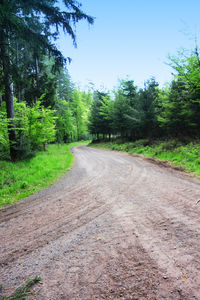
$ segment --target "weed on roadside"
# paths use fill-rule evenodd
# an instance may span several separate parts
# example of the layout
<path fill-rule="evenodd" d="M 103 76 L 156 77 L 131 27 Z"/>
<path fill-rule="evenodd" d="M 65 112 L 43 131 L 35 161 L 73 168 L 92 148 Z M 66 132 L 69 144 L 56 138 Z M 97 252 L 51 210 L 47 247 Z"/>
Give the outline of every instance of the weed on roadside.
<path fill-rule="evenodd" d="M 89 146 L 100 148 L 107 148 L 113 150 L 123 151 L 129 153 L 142 155 L 146 157 L 151 157 L 170 162 L 172 165 L 183 168 L 187 171 L 192 172 L 200 176 L 200 141 L 195 141 L 187 143 L 184 143 L 178 140 L 174 140 L 160 141 L 158 140 L 150 143 L 149 141 L 144 139 L 145 140 L 138 140 L 134 142 L 128 143 L 118 144 L 114 142 L 101 143 L 95 144 L 90 144 Z"/>
<path fill-rule="evenodd" d="M 73 162 L 74 158 L 73 154 L 70 152 L 70 148 L 74 146 L 83 144 L 87 144 L 89 142 L 84 141 L 82 142 L 76 142 L 68 144 L 60 145 L 48 145 L 47 151 L 39 152 L 32 158 L 21 161 L 15 162 L 4 161 L 0 161 L 0 207 L 6 205 L 24 198 L 48 186 L 53 183 L 70 168 Z"/>
<path fill-rule="evenodd" d="M 39 291 L 35 292 L 32 292 L 31 289 L 33 286 L 41 281 L 41 278 L 39 277 L 34 277 L 36 278 L 31 278 L 25 281 L 25 283 L 17 288 L 11 295 L 7 296 L 0 297 L 0 300 L 25 300 L 28 295 L 35 295 L 39 293 Z M 2 290 L 2 285 L 0 285 L 1 287 Z"/>

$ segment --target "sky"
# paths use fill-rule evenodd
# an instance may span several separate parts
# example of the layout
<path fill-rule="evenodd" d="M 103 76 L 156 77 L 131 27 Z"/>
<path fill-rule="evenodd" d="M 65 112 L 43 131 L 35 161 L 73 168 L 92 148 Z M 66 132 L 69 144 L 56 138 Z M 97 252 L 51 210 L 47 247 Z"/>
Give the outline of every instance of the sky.
<path fill-rule="evenodd" d="M 106 90 L 111 90 L 118 85 L 118 79 L 126 79 L 133 80 L 138 87 L 143 87 L 145 81 L 153 76 L 159 83 L 161 87 L 172 79 L 172 74 L 173 70 L 167 65 L 168 59 L 168 55 L 176 55 L 181 48 L 194 49 L 195 45 L 195 39 L 200 44 L 200 0 L 79 0 L 82 4 L 82 10 L 95 18 L 94 25 L 88 25 L 86 21 L 82 21 L 76 26 L 77 48 L 74 48 L 72 41 L 69 37 L 62 35 L 58 43 L 60 49 L 66 57 L 70 57 L 73 61 L 68 66 L 68 70 L 73 82 L 84 89 L 92 82 L 95 89 Z"/>

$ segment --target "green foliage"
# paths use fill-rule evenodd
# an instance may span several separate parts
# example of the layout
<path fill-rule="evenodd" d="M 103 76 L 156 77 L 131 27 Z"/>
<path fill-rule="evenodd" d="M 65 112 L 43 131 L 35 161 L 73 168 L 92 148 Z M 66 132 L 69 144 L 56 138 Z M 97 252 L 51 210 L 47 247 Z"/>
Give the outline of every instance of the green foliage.
<path fill-rule="evenodd" d="M 162 107 L 162 111 L 159 117 L 160 125 L 165 129 L 166 133 L 172 136 L 180 136 L 184 134 L 186 135 L 190 135 L 194 133 L 195 128 L 197 125 L 195 121 L 194 114 L 190 100 L 191 95 L 186 87 L 185 83 L 179 78 L 173 81 L 171 85 L 170 91 L 168 93 L 167 97 L 161 100 L 160 103 Z"/>
<path fill-rule="evenodd" d="M 156 79 L 152 78 L 145 83 L 145 87 L 139 91 L 138 97 L 136 101 L 136 108 L 138 121 L 137 124 L 138 124 L 137 128 L 139 132 L 140 137 L 150 137 L 155 135 L 155 131 L 157 126 L 157 112 L 158 90 L 158 83 L 154 80 Z"/>
<path fill-rule="evenodd" d="M 112 102 L 108 97 L 104 98 L 99 96 L 98 93 L 94 94 L 94 101 L 92 106 L 89 129 L 91 133 L 99 135 L 112 134 L 114 137 L 119 136 L 125 140 L 135 140 L 145 138 L 172 137 L 182 139 L 186 136 L 194 138 L 199 135 L 200 127 L 200 64 L 200 57 L 198 47 L 191 54 L 179 53 L 179 57 L 170 57 L 170 64 L 177 72 L 171 84 L 160 90 L 157 83 L 154 78 L 146 81 L 143 89 L 137 89 L 134 85 L 133 81 L 129 80 L 121 80 Z"/>
<path fill-rule="evenodd" d="M 80 91 L 81 90 L 73 89 L 75 90 L 70 90 L 70 94 L 71 98 L 69 98 L 68 91 L 65 91 L 63 95 L 61 91 L 58 95 L 62 96 L 61 98 L 56 100 L 55 111 L 56 109 L 56 138 L 57 142 L 68 142 L 76 140 L 84 139 L 88 139 L 88 119 L 90 110 L 91 102 L 91 94 Z"/>
<path fill-rule="evenodd" d="M 90 144 L 90 146 L 100 148 L 109 148 L 107 149 L 122 151 L 137 154 L 143 155 L 147 157 L 154 157 L 160 160 L 167 161 L 171 163 L 172 165 L 177 166 L 186 170 L 200 175 L 200 160 L 199 156 L 200 150 L 200 142 L 190 142 L 186 144 L 181 143 L 179 140 L 155 141 L 153 143 L 146 139 L 142 139 L 131 143 L 126 143 L 120 144 L 113 142 L 106 143 Z"/>
<path fill-rule="evenodd" d="M 136 98 L 138 93 L 137 88 L 134 84 L 134 81 L 130 80 L 120 80 L 119 85 L 117 91 L 115 91 L 115 96 L 113 108 L 113 115 L 112 113 L 113 119 L 112 125 L 113 129 L 113 133 L 117 134 L 117 135 L 121 134 L 121 137 L 131 138 L 134 134 L 135 128 L 138 121 L 137 117 L 137 112 L 135 108 L 136 102 Z"/>
<path fill-rule="evenodd" d="M 61 53 L 51 41 L 57 39 L 61 30 L 70 36 L 76 45 L 76 38 L 73 27 L 78 22 L 85 19 L 89 24 L 93 24 L 93 18 L 85 14 L 80 8 L 81 4 L 74 0 L 63 0 L 62 11 L 58 0 L 53 1 L 49 0 L 34 0 L 27 2 L 22 0 L 14 1 L 6 1 L 8 0 L 2 2 L 0 9 L 0 26 L 4 32 L 6 38 L 8 35 L 11 42 L 11 47 L 16 48 L 14 45 L 17 40 L 18 42 L 18 48 L 20 43 L 30 52 L 33 59 L 41 54 L 48 54 L 55 58 L 55 65 L 62 65 L 66 60 Z M 20 62 L 20 57 L 17 58 Z"/>
<path fill-rule="evenodd" d="M 186 51 L 179 52 L 177 57 L 169 57 L 169 64 L 175 71 L 176 69 L 177 75 L 174 77 L 179 79 L 183 82 L 185 82 L 186 88 L 192 96 L 190 100 L 190 101 L 200 103 L 200 97 L 199 99 L 200 91 L 200 72 L 199 74 L 200 66 L 199 50 L 196 46 L 195 50 L 188 54 Z"/>
<path fill-rule="evenodd" d="M 169 57 L 169 63 L 176 72 L 173 81 L 162 89 L 159 89 L 158 84 L 153 78 L 145 82 L 144 88 L 138 90 L 134 85 L 133 80 L 121 80 L 112 100 L 107 96 L 97 92 L 94 93 L 94 100 L 92 105 L 89 128 L 90 132 L 98 137 L 107 135 L 116 137 L 120 137 L 124 140 L 135 140 L 143 138 L 148 138 L 171 137 L 178 138 L 182 140 L 186 137 L 191 137 L 195 138 L 199 136 L 200 126 L 200 58 L 198 46 L 190 53 L 180 52 L 177 57 Z"/>
<path fill-rule="evenodd" d="M 91 110 L 89 118 L 89 129 L 90 133 L 96 135 L 97 138 L 99 138 L 99 134 L 105 134 L 109 132 L 109 130 L 107 127 L 107 122 L 105 122 L 104 114 L 102 111 L 103 108 L 102 108 L 104 101 L 105 98 L 103 98 L 109 96 L 105 93 L 97 91 L 96 90 L 93 94 L 93 101 L 91 106 Z"/>
<path fill-rule="evenodd" d="M 129 81 L 121 80 L 117 91 L 115 91 L 115 97 L 113 101 L 109 95 L 103 94 L 97 91 L 94 94 L 93 102 L 91 112 L 89 128 L 90 132 L 97 135 L 102 134 L 105 138 L 105 134 L 111 136 L 111 134 L 119 136 L 119 134 L 122 138 L 133 139 L 152 136 L 158 127 L 157 119 L 158 115 L 158 95 L 159 91 L 157 82 L 153 78 L 145 83 L 145 88 L 138 91 L 133 82 L 134 81 L 127 80 Z"/>
<path fill-rule="evenodd" d="M 19 102 L 15 99 L 15 119 L 7 119 L 5 109 L 6 111 L 5 102 L 0 107 L 0 157 L 3 159 L 9 159 L 9 154 L 8 124 L 12 120 L 14 120 L 16 129 L 16 141 L 14 146 L 17 151 L 17 159 L 28 157 L 39 150 L 45 149 L 47 144 L 56 141 L 60 143 L 65 143 L 81 139 L 88 139 L 88 119 L 92 100 L 92 96 L 89 92 L 87 93 L 74 89 L 66 70 L 59 76 L 58 88 L 57 95 L 55 99 L 54 109 L 43 106 L 45 94 L 41 96 L 39 100 L 35 101 L 29 101 L 29 104 L 23 101 Z M 59 94 L 61 98 L 57 98 Z M 65 84 L 68 86 L 63 86 Z"/>
<path fill-rule="evenodd" d="M 73 82 L 72 84 L 71 79 L 67 70 L 67 69 L 64 68 L 60 70 L 61 71 L 57 73 L 57 98 L 69 102 L 72 100 L 74 87 Z"/>
<path fill-rule="evenodd" d="M 71 109 L 70 108 L 70 103 L 64 100 L 57 99 L 55 107 L 56 113 L 56 141 L 59 143 L 66 143 L 71 141 L 75 139 L 76 131 L 75 125 L 74 124 L 74 120 Z"/>
<path fill-rule="evenodd" d="M 28 120 L 27 135 L 31 145 L 31 149 L 36 150 L 41 149 L 42 145 L 43 147 L 48 143 L 53 142 L 55 139 L 55 116 L 54 118 L 55 111 L 51 109 L 47 108 L 45 108 L 41 105 L 40 101 L 37 101 L 33 107 L 28 107 L 27 111 L 28 110 L 27 114 Z"/>
<path fill-rule="evenodd" d="M 43 149 L 47 143 L 49 143 L 55 140 L 55 111 L 48 108 L 42 107 L 40 100 L 31 107 L 27 106 L 26 103 L 22 102 L 18 103 L 17 101 L 15 104 L 15 116 L 14 120 L 16 128 L 17 134 L 17 138 L 16 142 L 14 146 L 17 150 L 18 154 L 18 159 L 25 157 L 34 151 Z M 7 119 L 6 116 L 5 108 L 6 107 L 2 106 L 0 112 L 0 151 L 0 156 L 2 159 L 9 158 L 9 148 L 8 129 L 8 125 L 11 119 Z"/>
<path fill-rule="evenodd" d="M 18 132 L 15 124 L 19 121 L 15 116 L 15 110 L 13 96 L 13 82 L 15 87 L 14 92 L 19 101 L 25 101 L 30 105 L 34 105 L 43 93 L 42 103 L 46 108 L 55 104 L 58 73 L 62 67 L 66 64 L 67 60 L 62 54 L 53 42 L 57 39 L 61 31 L 69 35 L 72 39 L 75 46 L 76 44 L 76 38 L 74 30 L 75 24 L 82 20 L 86 20 L 89 24 L 93 24 L 93 18 L 84 13 L 81 9 L 81 4 L 75 0 L 63 0 L 62 9 L 59 0 L 41 0 L 23 1 L 25 0 L 11 1 L 6 0 L 1 2 L 0 9 L 0 89 L 6 102 L 7 116 L 10 120 L 8 124 L 8 133 L 10 153 L 11 160 L 15 160 L 20 156 L 21 146 L 26 135 L 25 129 L 26 125 L 22 123 L 21 117 Z M 50 127 L 52 117 L 50 111 L 44 110 L 41 106 L 39 117 L 38 108 L 34 109 L 30 113 L 32 119 L 37 118 L 41 118 L 41 122 L 36 121 L 37 127 L 32 122 L 29 128 L 29 141 L 33 147 L 37 148 L 39 144 L 45 143 L 54 139 L 53 131 Z M 38 138 L 33 145 L 33 136 Z M 47 128 L 46 133 L 43 132 L 43 128 Z M 78 131 L 77 136 L 81 135 Z M 3 137 L 0 142 L 3 143 Z M 20 143 L 18 135 L 20 135 Z M 35 135 L 40 132 L 40 135 Z"/>
<path fill-rule="evenodd" d="M 199 132 L 200 126 L 200 117 L 199 119 L 200 111 L 200 66 L 199 51 L 196 46 L 195 50 L 188 54 L 184 51 L 179 53 L 177 57 L 169 57 L 170 63 L 169 63 L 177 73 L 175 76 L 175 79 L 172 83 L 168 101 L 165 103 L 163 103 L 164 111 L 162 115 L 162 120 L 166 125 L 168 130 L 172 132 L 176 127 L 176 131 L 179 135 L 183 134 L 196 136 Z M 175 120 L 172 120 L 174 116 Z"/>
<path fill-rule="evenodd" d="M 82 93 L 78 90 L 75 89 L 73 93 L 73 99 L 70 106 L 71 108 L 75 123 L 76 129 L 76 134 L 77 140 L 80 140 L 84 135 L 87 129 L 87 116 L 84 103 L 84 98 L 82 97 Z"/>
<path fill-rule="evenodd" d="M 0 110 L 0 156 L 4 157 L 2 158 L 7 158 L 9 155 L 9 145 L 8 132 L 7 127 L 8 129 L 8 120 L 6 116 L 6 112 Z"/>
<path fill-rule="evenodd" d="M 31 278 L 25 281 L 25 283 L 17 288 L 14 293 L 13 293 L 9 296 L 5 296 L 0 298 L 0 300 L 25 300 L 27 296 L 31 295 L 35 295 L 35 292 L 31 292 L 31 289 L 33 286 L 41 281 L 41 278 L 39 277 L 34 277 L 36 278 Z"/>
<path fill-rule="evenodd" d="M 135 101 L 134 101 L 137 94 L 137 88 L 134 84 L 134 81 L 132 80 L 120 80 L 119 82 L 119 86 L 117 92 L 117 94 L 120 94 L 127 98 L 131 107 L 134 107 Z"/>
<path fill-rule="evenodd" d="M 110 137 L 110 136 L 113 131 L 113 121 L 114 107 L 114 103 L 109 94 L 106 94 L 108 95 L 102 97 L 101 103 L 100 110 L 99 114 L 102 116 L 103 120 L 103 122 L 105 129 L 103 133 L 105 134 L 105 133 L 109 135 L 109 139 Z"/>
<path fill-rule="evenodd" d="M 132 124 L 130 117 L 131 115 L 131 109 L 129 104 L 129 100 L 125 96 L 120 93 L 116 95 L 114 104 L 113 113 L 113 126 L 114 132 L 121 135 L 121 137 L 124 137 L 129 135 L 131 126 Z"/>

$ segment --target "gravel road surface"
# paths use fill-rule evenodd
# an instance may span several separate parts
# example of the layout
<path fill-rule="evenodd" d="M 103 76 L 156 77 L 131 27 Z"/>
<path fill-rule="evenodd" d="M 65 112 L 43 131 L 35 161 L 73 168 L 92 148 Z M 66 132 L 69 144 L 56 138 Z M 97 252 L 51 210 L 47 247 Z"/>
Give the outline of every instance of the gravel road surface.
<path fill-rule="evenodd" d="M 0 282 L 3 286 L 1 293 L 8 295 L 27 278 L 38 276 L 42 277 L 42 282 L 35 287 L 36 296 L 27 296 L 27 299 L 61 300 L 67 299 L 71 300 L 116 299 L 169 299 L 200 300 L 200 181 L 191 177 L 185 173 L 152 162 L 147 159 L 132 156 L 128 154 L 79 146 L 72 149 L 76 159 L 73 167 L 59 182 L 44 190 L 12 206 L 0 210 Z"/>

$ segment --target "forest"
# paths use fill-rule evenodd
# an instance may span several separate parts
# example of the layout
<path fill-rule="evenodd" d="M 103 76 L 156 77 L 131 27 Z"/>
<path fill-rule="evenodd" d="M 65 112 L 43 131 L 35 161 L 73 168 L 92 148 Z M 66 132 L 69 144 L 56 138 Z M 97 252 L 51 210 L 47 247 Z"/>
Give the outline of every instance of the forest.
<path fill-rule="evenodd" d="M 65 58 L 57 48 L 55 42 L 58 38 L 61 30 L 69 36 L 76 46 L 76 37 L 72 26 L 81 20 L 86 20 L 90 25 L 95 20 L 81 11 L 81 6 L 74 1 L 64 1 L 66 11 L 61 11 L 56 5 L 58 1 L 41 1 L 35 0 L 30 3 L 21 0 L 17 1 L 2 1 L 0 12 L 0 54 L 0 160 L 18 160 L 33 156 L 37 151 L 45 150 L 48 143 L 67 143 L 84 139 L 109 140 L 119 138 L 123 141 L 135 141 L 139 139 L 151 139 L 149 140 L 175 138 L 180 140 L 189 139 L 195 139 L 199 138 L 200 122 L 200 58 L 198 45 L 189 52 L 184 51 L 168 58 L 168 63 L 171 67 L 173 72 L 173 80 L 161 89 L 155 78 L 149 78 L 142 89 L 134 85 L 134 79 L 120 79 L 117 87 L 112 91 L 104 91 L 92 90 L 85 92 L 74 85 L 67 70 L 67 65 L 71 58 Z"/>
<path fill-rule="evenodd" d="M 172 73 L 172 80 L 160 87 L 158 78 L 149 76 L 142 87 L 136 85 L 138 78 L 119 78 L 113 90 L 96 89 L 92 81 L 84 90 L 74 83 L 69 71 L 70 57 L 65 57 L 59 48 L 59 37 L 64 37 L 77 47 L 76 29 L 78 25 L 93 25 L 96 19 L 83 11 L 79 0 L 0 0 L 0 241 L 0 300 L 51 299 L 59 300 L 66 299 L 200 299 L 199 255 L 200 243 L 200 184 L 200 52 L 197 40 L 194 49 L 182 50 L 168 56 L 167 61 Z M 123 46 L 120 55 L 116 55 L 114 63 L 119 62 L 126 66 L 123 59 L 129 46 L 128 39 L 133 38 L 140 48 L 148 43 L 156 44 L 151 36 L 156 35 L 157 43 L 163 43 L 158 37 L 157 27 L 147 39 L 146 26 L 155 18 L 164 41 L 163 15 L 167 16 L 167 31 L 170 22 L 174 32 L 173 10 L 175 21 L 183 6 L 194 8 L 198 6 L 181 2 L 181 6 L 174 1 L 171 6 L 169 1 L 92 1 L 84 1 L 97 11 L 101 8 L 113 24 L 109 14 L 116 14 L 122 36 L 114 25 L 116 37 Z M 104 59 L 112 31 L 108 31 L 107 38 L 98 36 L 98 45 L 106 48 L 104 52 L 93 56 L 95 63 L 91 63 L 93 48 L 85 62 L 95 66 L 95 71 L 105 79 L 109 68 L 107 59 L 102 75 L 96 64 L 100 56 Z M 129 26 L 131 18 L 137 20 L 137 30 L 146 19 L 144 27 L 146 36 L 140 35 L 141 40 L 145 38 L 145 44 L 139 43 L 138 35 L 129 36 L 123 26 Z M 113 57 L 117 45 L 111 40 Z M 142 57 L 149 51 L 148 47 L 143 47 Z M 86 41 L 86 51 L 91 45 Z M 174 42 L 175 38 L 170 33 L 170 39 Z M 128 17 L 128 7 L 132 8 Z M 146 67 L 145 59 L 141 64 Z M 121 18 L 124 10 L 125 19 Z"/>
<path fill-rule="evenodd" d="M 165 88 L 159 88 L 159 84 L 156 82 L 155 78 L 151 78 L 144 83 L 144 88 L 139 88 L 135 86 L 133 80 L 121 80 L 118 87 L 114 92 L 114 99 L 107 93 L 102 93 L 98 91 L 94 92 L 92 101 L 89 128 L 91 134 L 95 134 L 98 140 L 100 136 L 109 138 L 114 135 L 126 140 L 134 141 L 138 139 L 145 139 L 143 138 L 156 139 L 161 138 L 194 139 L 199 136 L 200 124 L 200 60 L 197 46 L 187 57 L 184 52 L 174 57 L 169 57 L 169 63 L 175 72 L 174 77 L 171 83 L 166 83 Z"/>
<path fill-rule="evenodd" d="M 1 159 L 10 159 L 13 161 L 33 156 L 36 151 L 44 149 L 48 143 L 65 143 L 76 140 L 83 139 L 87 133 L 87 126 L 90 104 L 91 106 L 92 97 L 90 93 L 81 92 L 78 88 L 75 88 L 65 67 L 71 58 L 65 58 L 56 45 L 60 32 L 64 32 L 66 36 L 71 38 L 74 45 L 76 45 L 75 24 L 82 20 L 86 20 L 89 24 L 93 24 L 93 18 L 85 14 L 81 9 L 81 5 L 75 1 L 63 1 L 64 8 L 63 12 L 58 6 L 60 1 L 52 1 L 48 0 L 42 1 L 36 0 L 29 2 L 21 0 L 17 1 L 9 0 L 2 0 L 0 8 L 0 121 L 0 155 Z"/>

